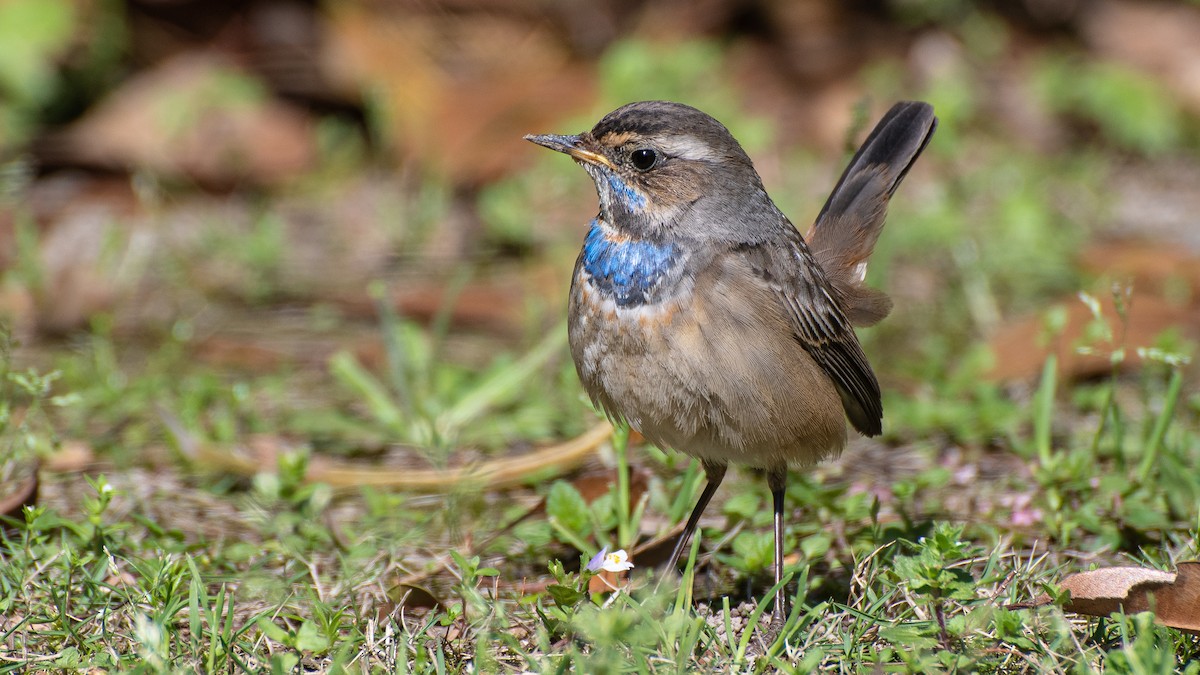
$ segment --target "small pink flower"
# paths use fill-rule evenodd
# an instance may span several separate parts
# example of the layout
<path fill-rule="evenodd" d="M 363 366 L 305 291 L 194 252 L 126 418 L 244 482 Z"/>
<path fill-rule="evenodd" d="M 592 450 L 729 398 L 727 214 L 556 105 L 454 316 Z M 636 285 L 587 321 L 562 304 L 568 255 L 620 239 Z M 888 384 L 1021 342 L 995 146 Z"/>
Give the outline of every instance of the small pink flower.
<path fill-rule="evenodd" d="M 1016 527 L 1029 527 L 1042 522 L 1043 514 L 1041 510 L 1032 506 L 1032 494 L 1021 493 L 1002 498 L 1001 503 L 1011 508 L 1010 524 Z"/>

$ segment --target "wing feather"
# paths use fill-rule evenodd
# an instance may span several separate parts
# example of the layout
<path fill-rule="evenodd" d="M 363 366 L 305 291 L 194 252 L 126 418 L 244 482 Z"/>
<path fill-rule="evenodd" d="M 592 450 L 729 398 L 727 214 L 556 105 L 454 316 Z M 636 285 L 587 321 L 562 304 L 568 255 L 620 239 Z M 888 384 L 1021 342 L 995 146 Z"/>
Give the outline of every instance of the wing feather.
<path fill-rule="evenodd" d="M 791 322 L 796 340 L 836 385 L 848 417 L 856 429 L 868 436 L 878 435 L 882 429 L 882 408 L 879 384 L 860 345 L 849 320 L 832 296 L 828 280 L 798 233 L 789 225 L 786 240 L 757 244 L 742 244 L 736 250 L 746 256 L 760 283 L 766 284 L 784 308 Z"/>

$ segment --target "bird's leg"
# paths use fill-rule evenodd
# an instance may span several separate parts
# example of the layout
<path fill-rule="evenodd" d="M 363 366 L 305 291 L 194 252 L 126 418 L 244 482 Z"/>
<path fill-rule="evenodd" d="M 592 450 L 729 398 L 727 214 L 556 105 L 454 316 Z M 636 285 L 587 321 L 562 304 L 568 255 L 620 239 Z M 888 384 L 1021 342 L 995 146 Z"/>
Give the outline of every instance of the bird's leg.
<path fill-rule="evenodd" d="M 769 470 L 767 478 L 768 484 L 772 494 L 773 508 L 775 554 L 774 559 L 774 576 L 775 584 L 779 585 L 783 578 L 784 556 L 784 501 L 787 475 L 785 467 Z M 782 623 L 787 615 L 787 602 L 786 595 L 783 585 L 776 590 L 773 622 Z"/>
<path fill-rule="evenodd" d="M 706 473 L 707 483 L 694 508 L 676 544 L 667 564 L 666 570 L 675 570 L 684 549 L 688 544 L 695 531 L 699 520 L 711 499 L 721 483 L 726 473 L 727 465 L 704 462 L 703 465 Z"/>

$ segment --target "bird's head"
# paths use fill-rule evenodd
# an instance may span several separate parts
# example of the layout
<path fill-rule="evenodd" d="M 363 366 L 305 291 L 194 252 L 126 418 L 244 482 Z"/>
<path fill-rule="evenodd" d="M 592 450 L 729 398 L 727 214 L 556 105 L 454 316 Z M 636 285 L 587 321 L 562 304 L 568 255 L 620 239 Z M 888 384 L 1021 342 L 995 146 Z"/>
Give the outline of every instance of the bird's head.
<path fill-rule="evenodd" d="M 705 216 L 700 222 L 736 222 L 737 211 L 750 207 L 750 201 L 769 200 L 749 158 L 724 125 L 705 113 L 687 105 L 663 101 L 648 101 L 628 104 L 606 115 L 590 131 L 575 135 L 527 135 L 526 140 L 572 156 L 590 174 L 596 184 L 602 219 L 632 235 L 650 236 L 695 235 L 686 231 L 696 219 L 680 217 L 689 210 Z"/>

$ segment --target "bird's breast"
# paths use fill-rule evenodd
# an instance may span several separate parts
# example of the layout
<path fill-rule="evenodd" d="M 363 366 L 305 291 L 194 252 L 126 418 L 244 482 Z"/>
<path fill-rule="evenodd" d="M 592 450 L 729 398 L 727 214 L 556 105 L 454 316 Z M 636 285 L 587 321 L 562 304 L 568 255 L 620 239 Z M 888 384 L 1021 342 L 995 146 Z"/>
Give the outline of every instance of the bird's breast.
<path fill-rule="evenodd" d="M 630 309 L 653 303 L 662 299 L 672 282 L 676 279 L 684 258 L 679 246 L 673 243 L 631 238 L 620 233 L 596 218 L 592 223 L 581 252 L 577 283 L 584 283 L 596 293 L 598 302 L 611 301 L 617 308 Z"/>
<path fill-rule="evenodd" d="M 576 322 L 609 336 L 609 339 L 652 339 L 649 331 L 660 330 L 670 325 L 681 304 L 675 299 L 666 299 L 659 301 L 650 301 L 643 295 L 637 298 L 637 292 L 624 293 L 608 288 L 581 268 L 576 274 L 573 284 L 570 309 Z"/>
<path fill-rule="evenodd" d="M 584 388 L 595 403 L 613 417 L 622 418 L 653 442 L 705 459 L 769 468 L 784 465 L 806 465 L 836 453 L 845 443 L 845 418 L 835 385 L 798 343 L 783 306 L 738 256 L 707 258 L 684 244 L 676 244 L 674 265 L 648 265 L 645 261 L 673 256 L 643 253 L 624 255 L 647 266 L 639 271 L 625 270 L 625 275 L 605 274 L 600 255 L 589 262 L 589 246 L 580 256 L 571 288 L 568 329 L 572 356 Z M 633 285 L 633 278 L 651 278 L 651 268 L 664 275 L 657 284 Z M 593 253 L 618 242 L 592 242 Z M 628 284 L 625 297 L 613 285 L 620 280 Z M 640 292 L 639 302 L 629 301 Z"/>
<path fill-rule="evenodd" d="M 594 399 L 611 412 L 626 413 L 610 405 L 609 394 L 621 379 L 633 383 L 641 378 L 639 363 L 648 358 L 657 359 L 668 356 L 667 341 L 686 310 L 691 295 L 692 275 L 686 274 L 689 257 L 685 248 L 677 244 L 652 242 L 623 236 L 598 219 L 592 223 L 577 263 L 570 293 L 568 330 L 573 357 L 582 381 Z"/>

